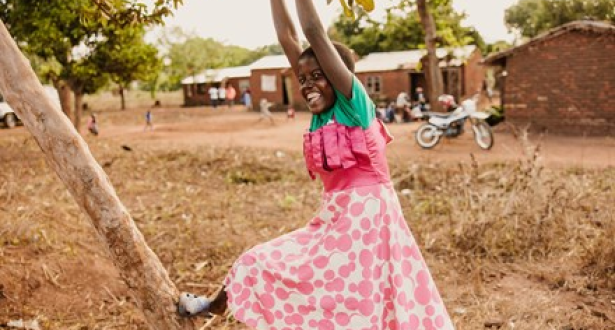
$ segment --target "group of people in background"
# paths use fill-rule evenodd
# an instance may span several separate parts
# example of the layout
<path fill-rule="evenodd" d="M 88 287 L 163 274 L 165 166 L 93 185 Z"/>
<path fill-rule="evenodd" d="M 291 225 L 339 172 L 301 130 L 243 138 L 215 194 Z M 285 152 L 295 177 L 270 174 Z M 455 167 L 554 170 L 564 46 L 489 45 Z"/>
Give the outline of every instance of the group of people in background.
<path fill-rule="evenodd" d="M 211 106 L 216 109 L 219 106 L 227 106 L 231 109 L 235 105 L 235 101 L 237 97 L 237 90 L 230 84 L 223 83 L 217 87 L 213 85 L 208 89 L 208 93 L 211 101 Z M 251 93 L 249 88 L 245 88 L 242 92 L 240 97 L 241 103 L 247 107 L 250 111 L 252 108 L 252 104 Z"/>
<path fill-rule="evenodd" d="M 226 105 L 230 108 L 232 108 L 234 104 L 235 99 L 237 95 L 236 89 L 230 84 L 224 85 L 226 84 L 222 84 L 218 87 L 211 85 L 208 91 L 212 105 L 215 109 L 218 106 L 222 106 Z"/>
<path fill-rule="evenodd" d="M 417 106 L 422 112 L 427 110 L 427 101 L 424 93 L 422 87 L 417 87 L 412 98 L 407 93 L 403 91 L 399 93 L 395 101 L 392 101 L 387 104 L 385 103 L 379 103 L 375 115 L 386 123 L 405 122 L 411 122 L 416 117 L 412 112 L 413 107 Z"/>

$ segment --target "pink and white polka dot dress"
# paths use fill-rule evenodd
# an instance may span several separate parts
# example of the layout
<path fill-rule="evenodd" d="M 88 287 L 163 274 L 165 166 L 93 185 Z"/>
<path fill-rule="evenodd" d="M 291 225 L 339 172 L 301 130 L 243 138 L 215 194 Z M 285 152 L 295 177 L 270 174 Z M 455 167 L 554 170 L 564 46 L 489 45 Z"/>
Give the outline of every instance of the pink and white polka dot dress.
<path fill-rule="evenodd" d="M 305 227 L 253 248 L 236 261 L 225 281 L 229 306 L 235 318 L 258 330 L 364 330 L 455 329 L 451 321 L 417 245 L 402 214 L 398 199 L 389 179 L 388 167 L 384 152 L 390 137 L 380 121 L 374 121 L 368 129 L 332 123 L 304 136 L 304 154 L 310 175 L 318 174 L 324 182 L 323 204 L 314 218 Z"/>

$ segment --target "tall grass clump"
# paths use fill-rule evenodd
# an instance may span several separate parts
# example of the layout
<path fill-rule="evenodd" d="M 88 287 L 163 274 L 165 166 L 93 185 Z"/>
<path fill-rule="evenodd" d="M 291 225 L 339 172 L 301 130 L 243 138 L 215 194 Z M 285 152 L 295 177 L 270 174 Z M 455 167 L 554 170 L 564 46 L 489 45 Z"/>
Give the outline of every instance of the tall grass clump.
<path fill-rule="evenodd" d="M 610 289 L 615 289 L 615 245 L 614 241 L 615 235 L 615 214 L 611 211 L 608 215 L 610 220 L 604 224 L 605 228 L 600 233 L 588 249 L 586 257 L 584 261 L 584 273 L 592 278 L 597 280 L 598 283 Z"/>
<path fill-rule="evenodd" d="M 607 241 L 607 224 L 611 225 L 615 207 L 612 202 L 615 196 L 609 182 L 613 182 L 613 171 L 578 169 L 547 169 L 541 164 L 539 147 L 531 144 L 526 137 L 520 137 L 526 153 L 523 160 L 516 162 L 480 164 L 472 157 L 470 164 L 446 165 L 425 164 L 394 168 L 392 172 L 396 186 L 402 193 L 402 201 L 411 226 L 427 249 L 449 255 L 479 257 L 504 261 L 513 261 L 517 259 L 532 259 L 556 256 L 591 256 L 595 264 L 614 265 L 615 250 Z M 410 195 L 410 203 L 404 203 L 404 195 Z M 607 245 L 611 246 L 611 253 L 604 249 Z"/>

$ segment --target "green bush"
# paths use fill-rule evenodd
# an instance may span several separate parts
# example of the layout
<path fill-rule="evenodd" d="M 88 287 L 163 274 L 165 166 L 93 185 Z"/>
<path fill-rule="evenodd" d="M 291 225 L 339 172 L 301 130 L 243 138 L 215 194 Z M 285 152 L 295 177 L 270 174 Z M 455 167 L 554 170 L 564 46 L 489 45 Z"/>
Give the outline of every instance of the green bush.
<path fill-rule="evenodd" d="M 493 106 L 487 111 L 491 116 L 486 119 L 486 122 L 491 126 L 495 126 L 504 121 L 505 119 L 504 108 L 501 106 Z"/>

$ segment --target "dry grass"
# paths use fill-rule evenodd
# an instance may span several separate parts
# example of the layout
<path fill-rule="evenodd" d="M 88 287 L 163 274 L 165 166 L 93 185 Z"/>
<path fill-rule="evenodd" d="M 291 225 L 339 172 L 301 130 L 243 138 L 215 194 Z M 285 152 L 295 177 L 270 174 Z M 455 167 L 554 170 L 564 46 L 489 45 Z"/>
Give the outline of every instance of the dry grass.
<path fill-rule="evenodd" d="M 612 242 L 614 234 L 615 169 L 589 170 L 579 168 L 558 170 L 543 168 L 540 164 L 540 150 L 521 138 L 528 151 L 526 160 L 516 163 L 453 165 L 436 165 L 428 163 L 392 163 L 392 176 L 408 221 L 423 250 L 453 318 L 460 329 L 484 329 L 487 322 L 501 324 L 501 329 L 606 329 L 615 327 L 612 310 L 615 252 Z M 243 149 L 201 148 L 195 151 L 170 151 L 134 146 L 132 152 L 123 151 L 118 143 L 91 139 L 90 145 L 146 239 L 168 269 L 174 282 L 182 289 L 207 294 L 213 293 L 233 261 L 247 248 L 304 225 L 318 207 L 320 194 L 318 185 L 307 178 L 300 154 L 277 155 L 273 152 Z M 126 289 L 119 281 L 104 249 L 60 182 L 49 170 L 33 140 L 5 139 L 0 142 L 3 170 L 0 174 L 0 260 L 0 298 L 0 327 L 11 319 L 39 319 L 46 329 L 135 329 L 143 326 Z M 230 318 L 212 321 L 211 329 L 244 329 Z"/>
<path fill-rule="evenodd" d="M 104 91 L 93 95 L 86 95 L 84 101 L 92 111 L 99 112 L 106 112 L 121 110 L 121 100 L 120 96 L 110 91 Z M 135 108 L 151 108 L 155 101 L 149 92 L 137 90 L 132 90 L 130 91 L 126 91 L 125 98 L 126 106 L 128 109 Z M 156 99 L 160 101 L 163 106 L 168 107 L 177 107 L 183 105 L 183 91 L 168 92 L 157 92 Z"/>
<path fill-rule="evenodd" d="M 615 224 L 613 220 L 615 218 L 615 214 L 611 211 L 609 215 L 610 221 L 597 224 L 600 226 L 605 228 L 598 234 L 596 239 L 592 242 L 585 260 L 585 273 L 589 276 L 596 279 L 600 285 L 604 286 L 612 290 L 615 290 L 615 245 L 613 241 L 615 237 Z"/>
<path fill-rule="evenodd" d="M 528 157 L 523 162 L 502 164 L 482 164 L 460 165 L 456 168 L 450 166 L 414 165 L 409 169 L 397 168 L 393 175 L 399 189 L 409 189 L 412 193 L 412 206 L 405 211 L 418 221 L 420 232 L 439 235 L 436 249 L 440 249 L 442 253 L 453 253 L 461 256 L 478 257 L 501 261 L 530 260 L 562 255 L 580 256 L 595 248 L 594 243 L 612 223 L 615 206 L 609 202 L 615 199 L 615 193 L 612 184 L 615 179 L 615 170 L 586 170 L 575 168 L 564 170 L 547 170 L 540 165 L 540 148 L 528 145 Z"/>

